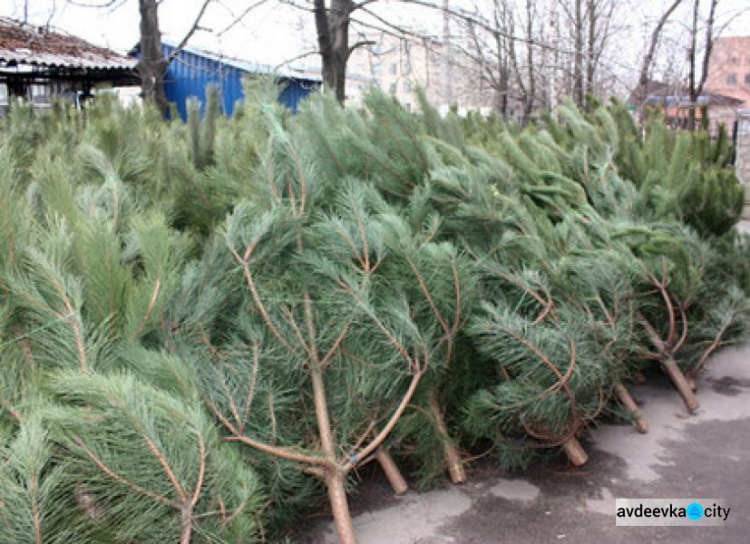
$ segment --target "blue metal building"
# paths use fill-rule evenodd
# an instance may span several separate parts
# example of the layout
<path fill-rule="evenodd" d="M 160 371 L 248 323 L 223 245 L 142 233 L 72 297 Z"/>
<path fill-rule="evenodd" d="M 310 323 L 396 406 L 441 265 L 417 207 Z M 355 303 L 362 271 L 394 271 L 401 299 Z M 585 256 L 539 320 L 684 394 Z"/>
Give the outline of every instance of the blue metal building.
<path fill-rule="evenodd" d="M 228 116 L 232 115 L 236 102 L 243 98 L 242 78 L 246 75 L 275 75 L 283 87 L 278 100 L 296 114 L 300 101 L 320 86 L 322 79 L 318 76 L 306 74 L 302 71 L 289 68 L 274 70 L 269 66 L 225 57 L 187 46 L 183 48 L 168 67 L 165 80 L 165 90 L 168 101 L 174 103 L 183 121 L 187 116 L 186 100 L 191 96 L 196 97 L 205 105 L 205 93 L 207 85 L 216 84 L 219 89 L 224 113 Z M 165 58 L 169 57 L 175 49 L 174 45 L 162 42 L 162 48 Z M 134 53 L 138 55 L 137 49 Z"/>

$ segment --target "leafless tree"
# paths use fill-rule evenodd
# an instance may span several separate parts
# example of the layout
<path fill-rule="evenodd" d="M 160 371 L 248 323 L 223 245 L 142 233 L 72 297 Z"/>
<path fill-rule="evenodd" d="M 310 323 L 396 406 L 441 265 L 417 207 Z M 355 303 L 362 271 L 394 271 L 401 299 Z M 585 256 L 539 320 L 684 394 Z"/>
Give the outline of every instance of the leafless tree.
<path fill-rule="evenodd" d="M 449 59 L 455 56 L 471 63 L 474 76 L 493 92 L 495 107 L 506 116 L 520 102 L 522 115 L 527 117 L 541 105 L 553 107 L 561 96 L 571 96 L 580 105 L 584 105 L 586 94 L 603 95 L 613 86 L 641 89 L 668 48 L 658 45 L 675 36 L 664 37 L 667 24 L 686 0 L 662 0 L 664 7 L 655 21 L 642 57 L 625 59 L 614 47 L 616 35 L 628 24 L 634 24 L 627 7 L 639 5 L 635 0 L 475 0 L 473 9 L 466 9 L 467 3 L 447 0 L 391 0 L 391 4 L 406 4 L 445 15 L 443 35 L 439 36 L 439 24 L 433 21 L 434 28 L 420 29 L 403 26 L 384 0 L 278 0 L 283 4 L 303 10 L 309 20 L 315 24 L 315 49 L 320 56 L 324 83 L 342 103 L 345 98 L 347 66 L 352 53 L 359 47 L 373 44 L 372 32 L 385 33 L 421 43 L 427 38 L 442 48 L 441 56 Z M 163 0 L 138 0 L 141 11 L 141 59 L 139 69 L 143 82 L 143 96 L 165 110 L 166 104 L 163 89 L 163 79 L 167 65 L 200 27 L 200 21 L 208 5 L 219 0 L 205 0 L 194 20 L 194 24 L 169 59 L 161 54 L 158 9 Z M 718 0 L 693 0 L 692 20 L 685 14 L 685 30 L 690 36 L 688 86 L 697 97 L 703 89 L 712 42 L 717 31 L 713 22 Z M 78 5 L 109 7 L 133 0 L 65 0 Z M 243 16 L 266 0 L 246 0 Z M 455 75 L 463 77 L 468 73 L 462 68 Z M 696 17 L 701 11 L 710 13 L 707 17 Z M 453 35 L 454 29 L 461 29 L 463 35 Z"/>
<path fill-rule="evenodd" d="M 707 79 L 710 60 L 715 39 L 715 19 L 718 0 L 710 0 L 708 15 L 705 21 L 704 38 L 704 47 L 701 55 L 698 48 L 699 35 L 701 31 L 700 10 L 701 0 L 694 0 L 692 14 L 692 23 L 690 29 L 690 45 L 688 51 L 689 72 L 688 81 L 688 88 L 690 105 L 689 116 L 689 130 L 694 130 L 696 126 L 696 106 L 698 98 L 702 93 Z M 697 73 L 700 68 L 700 74 Z"/>
<path fill-rule="evenodd" d="M 456 17 L 465 21 L 470 30 L 467 34 L 472 58 L 482 66 L 482 77 L 502 95 L 513 96 L 522 104 L 522 117 L 527 118 L 542 105 L 553 107 L 559 94 L 570 96 L 579 104 L 584 104 L 586 93 L 596 93 L 604 54 L 619 28 L 615 23 L 616 11 L 621 3 L 615 0 L 492 0 L 490 9 L 485 2 L 476 2 L 476 13 L 469 17 L 464 13 L 457 13 Z M 499 102 L 498 107 L 504 114 L 507 110 L 507 103 Z M 497 58 L 497 66 L 488 61 L 490 55 Z M 477 36 L 482 33 L 488 35 L 483 39 Z M 506 89 L 505 75 L 509 83 Z"/>
<path fill-rule="evenodd" d="M 669 19 L 678 7 L 682 4 L 683 0 L 673 0 L 658 20 L 651 33 L 648 47 L 642 59 L 637 86 L 633 94 L 640 97 L 646 93 L 649 80 L 649 76 L 654 60 L 658 44 L 665 26 Z"/>
<path fill-rule="evenodd" d="M 138 69 L 141 81 L 142 96 L 145 101 L 153 103 L 165 116 L 168 108 L 168 103 L 165 92 L 164 83 L 168 66 L 179 54 L 199 27 L 200 22 L 212 0 L 205 0 L 202 5 L 192 25 L 179 44 L 173 50 L 167 58 L 163 54 L 158 14 L 159 0 L 139 0 L 140 22 L 140 59 L 138 65 Z"/>
<path fill-rule="evenodd" d="M 314 13 L 319 49 L 322 61 L 322 70 L 324 83 L 328 88 L 333 89 L 338 100 L 343 103 L 345 96 L 346 65 L 350 54 L 349 41 L 349 33 L 350 17 L 356 6 L 352 0 L 330 0 L 330 8 L 326 7 L 325 0 L 314 0 Z"/>
<path fill-rule="evenodd" d="M 386 20 L 369 11 L 368 6 L 378 0 L 281 0 L 282 3 L 297 9 L 312 12 L 314 18 L 318 49 L 321 60 L 323 81 L 325 87 L 333 92 L 339 102 L 343 103 L 346 97 L 346 69 L 350 57 L 357 48 L 371 43 L 371 40 L 362 40 L 350 45 L 350 28 L 355 21 L 353 14 L 359 10 L 365 12 L 379 22 L 391 27 Z M 371 24 L 364 24 L 380 30 L 384 27 Z"/>
<path fill-rule="evenodd" d="M 586 80 L 585 84 L 587 92 L 596 95 L 595 80 L 602 57 L 614 33 L 615 16 L 618 8 L 623 3 L 616 0 L 587 0 L 587 13 L 588 25 L 586 59 Z"/>
<path fill-rule="evenodd" d="M 169 65 L 175 60 L 196 32 L 202 29 L 201 22 L 208 8 L 215 0 L 204 0 L 201 4 L 193 19 L 190 27 L 178 44 L 166 58 L 163 52 L 158 10 L 164 0 L 138 0 L 140 17 L 139 29 L 140 35 L 139 43 L 140 57 L 137 67 L 141 82 L 142 99 L 155 105 L 164 116 L 167 112 L 168 106 L 164 85 L 166 73 Z M 68 4 L 81 7 L 115 10 L 131 0 L 66 0 Z M 243 12 L 233 20 L 232 26 L 246 16 L 254 9 L 263 4 L 267 0 L 258 0 L 249 4 Z"/>
<path fill-rule="evenodd" d="M 516 40 L 510 39 L 511 49 L 511 58 L 514 63 L 514 69 L 516 74 L 516 78 L 521 94 L 523 104 L 524 120 L 528 119 L 533 109 L 536 98 L 536 84 L 535 61 L 534 55 L 535 51 L 534 43 L 535 31 L 535 27 L 534 23 L 535 17 L 534 2 L 531 0 L 525 0 L 525 12 L 526 16 L 525 23 L 526 35 L 525 33 L 526 53 L 526 79 L 525 81 L 518 64 L 516 52 Z"/>
<path fill-rule="evenodd" d="M 603 55 L 615 32 L 613 25 L 617 11 L 623 6 L 623 1 L 613 0 L 558 0 L 560 6 L 566 17 L 572 36 L 571 45 L 573 61 L 573 86 L 572 93 L 574 101 L 580 106 L 584 106 L 586 94 L 595 94 L 595 87 L 597 72 Z"/>
<path fill-rule="evenodd" d="M 423 40 L 427 35 L 401 26 L 396 22 L 370 9 L 370 5 L 375 3 L 379 0 L 328 0 L 313 0 L 313 10 L 319 50 L 322 63 L 322 74 L 325 87 L 333 91 L 339 102 L 343 103 L 345 99 L 346 77 L 346 68 L 350 57 L 357 48 L 372 44 L 371 40 L 365 39 L 359 40 L 350 45 L 350 27 L 354 24 L 360 27 L 402 37 Z M 448 2 L 444 1 L 441 5 L 437 1 L 401 0 L 405 3 L 413 4 L 449 12 Z M 291 5 L 302 7 L 296 0 L 285 0 Z M 355 12 L 360 12 L 363 16 L 359 18 L 354 16 Z"/>
<path fill-rule="evenodd" d="M 154 104 L 164 116 L 167 112 L 168 104 L 164 87 L 165 77 L 168 66 L 177 56 L 187 44 L 189 40 L 200 27 L 200 22 L 212 0 L 204 0 L 190 28 L 179 44 L 166 59 L 163 53 L 158 13 L 158 9 L 163 0 L 138 0 L 139 4 L 140 21 L 139 25 L 140 37 L 139 41 L 140 57 L 137 67 L 141 82 L 142 98 L 147 102 Z M 78 7 L 102 9 L 107 9 L 113 12 L 130 0 L 65 0 L 68 4 Z"/>
<path fill-rule="evenodd" d="M 514 73 L 511 57 L 511 43 L 507 36 L 514 34 L 515 19 L 513 11 L 508 0 L 492 0 L 491 22 L 494 28 L 488 31 L 478 27 L 474 20 L 464 20 L 466 45 L 459 42 L 456 45 L 471 65 L 466 67 L 474 79 L 487 84 L 494 94 L 495 107 L 503 116 L 507 116 L 512 83 L 511 78 Z"/>
<path fill-rule="evenodd" d="M 584 53 L 583 46 L 584 25 L 583 12 L 583 0 L 574 0 L 574 13 L 572 17 L 574 38 L 574 86 L 573 93 L 576 104 L 580 106 L 584 104 L 584 91 L 583 68 Z M 567 6 L 566 1 L 562 5 Z"/>

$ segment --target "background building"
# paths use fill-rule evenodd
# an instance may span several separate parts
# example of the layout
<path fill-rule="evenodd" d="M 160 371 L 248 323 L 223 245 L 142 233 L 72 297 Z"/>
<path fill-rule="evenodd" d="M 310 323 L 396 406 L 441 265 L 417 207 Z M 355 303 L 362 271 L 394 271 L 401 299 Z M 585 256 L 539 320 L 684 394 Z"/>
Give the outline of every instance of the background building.
<path fill-rule="evenodd" d="M 36 27 L 6 18 L 0 18 L 0 115 L 4 112 L 13 96 L 31 100 L 38 107 L 49 107 L 55 98 L 68 99 L 77 103 L 90 96 L 96 89 L 139 85 L 139 79 L 135 70 L 136 60 L 104 48 L 93 45 L 79 38 L 43 27 Z"/>
<path fill-rule="evenodd" d="M 726 37 L 718 38 L 714 44 L 709 67 L 709 74 L 705 86 L 707 91 L 736 99 L 737 102 L 733 108 L 729 108 L 714 117 L 713 121 L 726 123 L 731 129 L 737 117 L 737 110 L 750 108 L 750 35 L 741 37 Z"/>
<path fill-rule="evenodd" d="M 187 119 L 187 99 L 193 96 L 205 104 L 206 87 L 212 84 L 218 87 L 223 113 L 228 116 L 232 115 L 237 101 L 243 98 L 242 79 L 247 76 L 260 75 L 275 75 L 283 86 L 278 101 L 296 113 L 300 101 L 320 86 L 322 80 L 319 75 L 288 67 L 276 69 L 267 65 L 226 57 L 189 46 L 185 46 L 168 67 L 165 80 L 165 90 L 168 102 L 174 103 L 182 119 Z M 162 49 L 165 59 L 169 57 L 176 48 L 173 44 L 162 42 Z M 130 54 L 137 56 L 140 50 L 137 46 Z"/>
<path fill-rule="evenodd" d="M 354 81 L 347 88 L 347 104 L 355 107 L 361 104 L 362 95 L 370 83 L 395 97 L 408 111 L 417 108 L 415 89 L 421 86 L 429 102 L 443 112 L 454 106 L 462 113 L 472 110 L 491 109 L 493 98 L 492 92 L 482 86 L 468 66 L 460 51 L 434 38 L 399 37 L 387 32 L 377 32 L 358 38 L 372 43 L 356 49 L 349 60 L 347 78 Z"/>

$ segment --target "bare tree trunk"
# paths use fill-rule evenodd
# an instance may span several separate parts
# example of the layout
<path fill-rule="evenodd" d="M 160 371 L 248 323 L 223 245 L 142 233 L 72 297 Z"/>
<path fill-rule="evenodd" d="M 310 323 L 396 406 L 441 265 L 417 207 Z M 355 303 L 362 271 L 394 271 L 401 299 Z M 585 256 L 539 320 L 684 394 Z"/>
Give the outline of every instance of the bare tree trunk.
<path fill-rule="evenodd" d="M 501 114 L 503 118 L 507 118 L 508 114 L 509 96 L 509 78 L 508 69 L 502 70 L 501 68 L 499 84 L 497 91 L 496 107 Z"/>
<path fill-rule="evenodd" d="M 552 59 L 550 77 L 548 77 L 549 89 L 549 101 L 548 106 L 551 111 L 555 111 L 558 103 L 558 82 L 560 70 L 560 50 L 559 45 L 561 41 L 560 28 L 560 22 L 557 10 L 554 8 L 550 15 L 550 24 L 552 28 L 552 36 L 553 50 L 551 53 Z"/>
<path fill-rule="evenodd" d="M 699 96 L 702 92 L 708 77 L 710 60 L 713 50 L 713 46 L 715 37 L 714 34 L 715 14 L 718 0 L 711 0 L 710 10 L 707 22 L 706 36 L 702 66 L 702 72 L 698 87 L 698 94 Z"/>
<path fill-rule="evenodd" d="M 633 94 L 639 97 L 646 92 L 649 79 L 649 74 L 659 40 L 663 29 L 671 15 L 684 0 L 674 0 L 673 2 L 660 18 L 651 34 L 648 48 L 642 62 L 637 86 Z M 643 99 L 647 98 L 644 95 Z"/>
<path fill-rule="evenodd" d="M 523 113 L 525 117 L 529 103 L 533 101 L 530 85 L 527 85 L 521 72 L 515 41 L 512 37 L 508 39 L 508 48 L 511 66 L 515 75 L 517 85 L 520 92 L 523 106 Z M 515 28 L 514 16 L 512 11 L 508 18 L 508 23 L 507 30 L 508 34 L 512 36 Z M 529 3 L 533 0 L 527 0 L 526 5 L 528 13 L 529 7 Z M 530 27 L 528 23 L 525 30 L 528 31 Z M 531 46 L 530 42 L 527 47 Z"/>
<path fill-rule="evenodd" d="M 204 0 L 202 5 L 191 27 L 180 43 L 176 46 L 168 58 L 164 58 L 161 42 L 161 35 L 158 16 L 158 7 L 162 0 L 139 0 L 140 20 L 140 43 L 141 57 L 137 67 L 141 79 L 142 99 L 155 105 L 165 117 L 168 107 L 164 84 L 167 68 L 185 46 L 190 38 L 196 31 L 203 16 L 212 0 Z"/>
<path fill-rule="evenodd" d="M 690 101 L 689 112 L 689 130 L 695 130 L 696 126 L 696 120 L 697 100 L 703 91 L 704 86 L 708 76 L 708 71 L 715 37 L 714 32 L 715 14 L 718 0 L 711 0 L 708 17 L 706 22 L 705 41 L 703 56 L 701 63 L 701 74 L 699 79 L 697 75 L 697 67 L 698 61 L 697 46 L 699 30 L 698 25 L 700 0 L 694 0 L 690 41 L 689 54 L 689 97 Z"/>
<path fill-rule="evenodd" d="M 504 118 L 507 118 L 508 113 L 510 86 L 510 71 L 508 35 L 512 33 L 512 14 L 509 12 L 506 0 L 494 0 L 494 19 L 496 30 L 494 33 L 494 39 L 497 50 L 497 58 L 498 84 L 496 90 L 497 95 L 496 100 L 496 106 Z"/>
<path fill-rule="evenodd" d="M 597 8 L 597 0 L 587 0 L 588 35 L 587 40 L 586 65 L 585 92 L 583 93 L 593 95 L 594 93 L 594 79 L 596 70 L 597 52 L 597 35 L 599 14 Z"/>
<path fill-rule="evenodd" d="M 534 40 L 534 18 L 532 0 L 527 0 L 526 5 L 527 29 L 527 62 L 528 84 L 524 107 L 524 125 L 529 119 L 530 115 L 533 110 L 534 104 L 536 97 L 536 83 L 533 40 Z"/>
<path fill-rule="evenodd" d="M 696 118 L 696 111 L 694 106 L 697 100 L 696 69 L 698 22 L 698 17 L 700 0 L 694 0 L 689 52 L 689 99 L 690 103 L 689 108 L 689 129 L 694 131 Z"/>
<path fill-rule="evenodd" d="M 574 39 L 574 100 L 579 107 L 584 105 L 584 95 L 583 62 L 583 24 L 584 26 L 582 4 L 583 0 L 575 0 Z"/>
<path fill-rule="evenodd" d="M 168 64 L 163 55 L 161 43 L 161 35 L 158 18 L 158 0 L 139 0 L 140 20 L 140 44 L 141 56 L 138 66 L 141 81 L 142 99 L 155 105 L 163 115 L 166 115 L 168 104 L 164 87 L 164 80 Z"/>
<path fill-rule="evenodd" d="M 695 97 L 694 105 L 698 97 L 702 94 L 704 86 L 708 77 L 708 73 L 711 55 L 713 50 L 715 13 L 718 0 L 711 0 L 710 8 L 707 23 L 705 40 L 704 53 L 702 63 L 702 70 L 700 79 L 694 93 Z M 691 130 L 695 130 L 695 106 L 691 110 Z M 703 121 L 705 122 L 708 120 L 704 118 Z"/>
<path fill-rule="evenodd" d="M 319 50 L 321 57 L 324 86 L 333 91 L 338 101 L 343 104 L 346 97 L 346 67 L 351 51 L 349 45 L 349 27 L 351 14 L 355 7 L 352 0 L 332 0 L 330 9 L 326 8 L 325 0 L 314 0 L 314 12 Z"/>

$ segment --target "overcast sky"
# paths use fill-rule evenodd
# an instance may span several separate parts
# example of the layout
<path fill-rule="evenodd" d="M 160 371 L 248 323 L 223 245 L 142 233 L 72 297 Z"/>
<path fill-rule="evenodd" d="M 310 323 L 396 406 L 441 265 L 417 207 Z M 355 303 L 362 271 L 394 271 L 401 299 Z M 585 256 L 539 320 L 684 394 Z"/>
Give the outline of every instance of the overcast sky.
<path fill-rule="evenodd" d="M 315 49 L 315 39 L 312 13 L 284 5 L 277 0 L 271 0 L 255 9 L 229 30 L 222 33 L 247 6 L 254 4 L 258 0 L 216 0 L 210 4 L 200 26 L 211 30 L 196 32 L 189 44 L 230 56 L 272 64 L 282 63 Z M 62 0 L 28 0 L 28 19 L 32 24 L 44 25 L 51 20 L 53 26 L 79 36 L 93 43 L 124 52 L 133 47 L 139 40 L 139 17 L 137 0 L 124 0 L 116 10 L 83 8 Z M 164 39 L 179 42 L 192 24 L 204 0 L 165 0 L 159 9 L 160 25 Z M 24 0 L 0 0 L 0 16 L 24 19 Z M 386 8 L 392 17 L 395 10 L 399 19 L 410 24 L 416 24 L 415 18 L 399 6 L 392 6 L 386 1 L 378 8 L 382 11 Z M 295 64 L 319 64 L 319 56 L 310 56 Z M 76 0 L 76 3 L 101 4 L 104 0 Z M 421 20 L 425 17 L 424 10 L 419 10 Z"/>
<path fill-rule="evenodd" d="M 222 32 L 246 7 L 258 0 L 215 0 L 210 6 L 201 24 L 212 31 L 197 32 L 189 43 L 218 53 L 274 65 L 290 60 L 315 48 L 312 13 L 284 6 L 277 0 L 270 0 L 256 9 L 230 30 Z M 97 44 L 125 52 L 138 42 L 139 17 L 137 0 L 126 0 L 115 10 L 76 7 L 65 0 L 28 0 L 28 19 L 32 24 L 43 25 L 51 20 L 52 25 Z M 202 0 L 164 0 L 159 12 L 163 38 L 179 42 L 197 15 Z M 408 8 L 379 1 L 372 6 L 391 20 L 395 18 L 411 26 L 426 24 L 437 31 L 440 27 L 439 16 L 417 6 Z M 659 7 L 665 0 L 622 0 L 631 4 L 633 17 L 631 40 L 622 50 L 638 51 L 642 46 L 642 36 L 649 28 L 643 21 L 660 11 Z M 24 0 L 0 0 L 0 15 L 19 19 L 24 17 Z M 750 10 L 737 18 L 727 30 L 728 35 L 750 34 Z M 722 0 L 719 5 L 724 16 L 750 6 L 749 0 Z M 319 57 L 311 56 L 294 63 L 313 65 L 319 64 Z M 101 3 L 103 0 L 74 0 L 78 3 Z M 472 0 L 453 0 L 453 5 L 470 2 Z"/>

